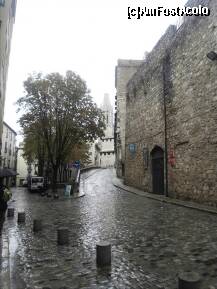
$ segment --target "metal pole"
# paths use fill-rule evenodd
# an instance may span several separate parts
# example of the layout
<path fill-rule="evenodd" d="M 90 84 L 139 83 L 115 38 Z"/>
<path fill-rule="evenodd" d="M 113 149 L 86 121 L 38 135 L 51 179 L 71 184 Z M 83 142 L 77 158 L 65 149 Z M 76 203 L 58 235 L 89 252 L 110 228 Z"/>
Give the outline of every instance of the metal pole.
<path fill-rule="evenodd" d="M 169 57 L 168 53 L 163 60 L 163 96 L 164 114 L 164 137 L 165 155 L 165 196 L 168 197 L 168 154 L 167 135 L 167 116 L 166 99 L 166 95 L 168 94 L 167 81 L 167 68 L 166 68 L 170 60 Z"/>

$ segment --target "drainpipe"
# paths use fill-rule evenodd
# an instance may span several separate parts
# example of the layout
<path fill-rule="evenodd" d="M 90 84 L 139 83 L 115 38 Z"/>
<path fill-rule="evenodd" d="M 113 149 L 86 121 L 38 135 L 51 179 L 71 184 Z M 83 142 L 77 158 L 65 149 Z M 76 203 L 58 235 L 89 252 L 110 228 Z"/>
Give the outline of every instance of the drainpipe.
<path fill-rule="evenodd" d="M 167 53 L 163 60 L 163 98 L 164 116 L 164 138 L 165 156 L 165 196 L 168 197 L 168 147 L 167 128 L 167 115 L 166 98 L 169 93 L 169 83 L 168 78 L 170 66 L 170 55 Z"/>

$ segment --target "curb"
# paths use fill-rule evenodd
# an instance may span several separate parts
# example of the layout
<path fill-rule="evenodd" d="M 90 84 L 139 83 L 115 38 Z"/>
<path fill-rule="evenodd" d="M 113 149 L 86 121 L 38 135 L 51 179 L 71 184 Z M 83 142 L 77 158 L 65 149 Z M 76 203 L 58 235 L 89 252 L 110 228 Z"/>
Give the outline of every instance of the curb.
<path fill-rule="evenodd" d="M 91 166 L 87 167 L 80 169 L 81 173 L 83 173 L 90 170 L 95 169 L 100 169 L 100 167 L 98 166 Z"/>
<path fill-rule="evenodd" d="M 113 178 L 112 182 L 115 187 L 120 188 L 128 192 L 144 197 L 158 201 L 188 208 L 193 209 L 200 211 L 207 212 L 205 213 L 217 214 L 217 208 L 212 207 L 198 204 L 193 202 L 183 201 L 178 199 L 174 199 L 169 197 L 166 197 L 161 195 L 157 195 L 149 193 L 143 191 L 130 186 L 124 185 L 122 180 L 115 178 Z"/>

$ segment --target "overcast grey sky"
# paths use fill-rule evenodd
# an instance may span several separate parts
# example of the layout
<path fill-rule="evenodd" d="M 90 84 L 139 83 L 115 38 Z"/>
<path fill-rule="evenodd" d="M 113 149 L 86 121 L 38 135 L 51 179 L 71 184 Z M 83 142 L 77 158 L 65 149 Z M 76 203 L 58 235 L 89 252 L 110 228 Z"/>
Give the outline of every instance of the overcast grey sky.
<path fill-rule="evenodd" d="M 174 24 L 178 21 L 176 17 L 147 17 L 140 20 L 134 19 L 129 20 L 127 16 L 127 10 L 128 6 L 133 7 L 138 6 L 145 7 L 152 7 L 163 6 L 172 8 L 181 7 L 185 4 L 186 0 L 90 0 L 17 0 L 17 9 L 12 41 L 8 78 L 5 110 L 4 119 L 13 128 L 18 131 L 16 108 L 13 104 L 23 93 L 23 81 L 27 78 L 28 74 L 34 71 L 46 73 L 51 72 L 56 72 L 65 73 L 66 70 L 71 70 L 77 73 L 85 80 L 93 98 L 99 104 L 101 103 L 104 93 L 109 93 L 112 101 L 115 95 L 115 67 L 119 58 L 124 59 L 142 59 L 145 51 L 150 51 L 160 37 L 165 31 L 169 24 Z"/>

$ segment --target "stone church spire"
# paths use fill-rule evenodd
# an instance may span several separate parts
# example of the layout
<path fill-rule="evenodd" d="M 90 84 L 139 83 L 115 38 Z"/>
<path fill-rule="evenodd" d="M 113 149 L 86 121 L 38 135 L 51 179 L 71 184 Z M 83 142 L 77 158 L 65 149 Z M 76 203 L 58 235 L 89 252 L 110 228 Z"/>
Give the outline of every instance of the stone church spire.
<path fill-rule="evenodd" d="M 106 129 L 108 128 L 113 129 L 113 108 L 110 101 L 109 94 L 105 93 L 104 96 L 103 102 L 101 106 L 101 110 L 103 111 L 105 117 Z"/>
<path fill-rule="evenodd" d="M 109 94 L 107 93 L 105 93 L 104 96 L 103 102 L 101 106 L 101 109 L 104 111 L 111 111 L 113 110 L 110 100 Z"/>

